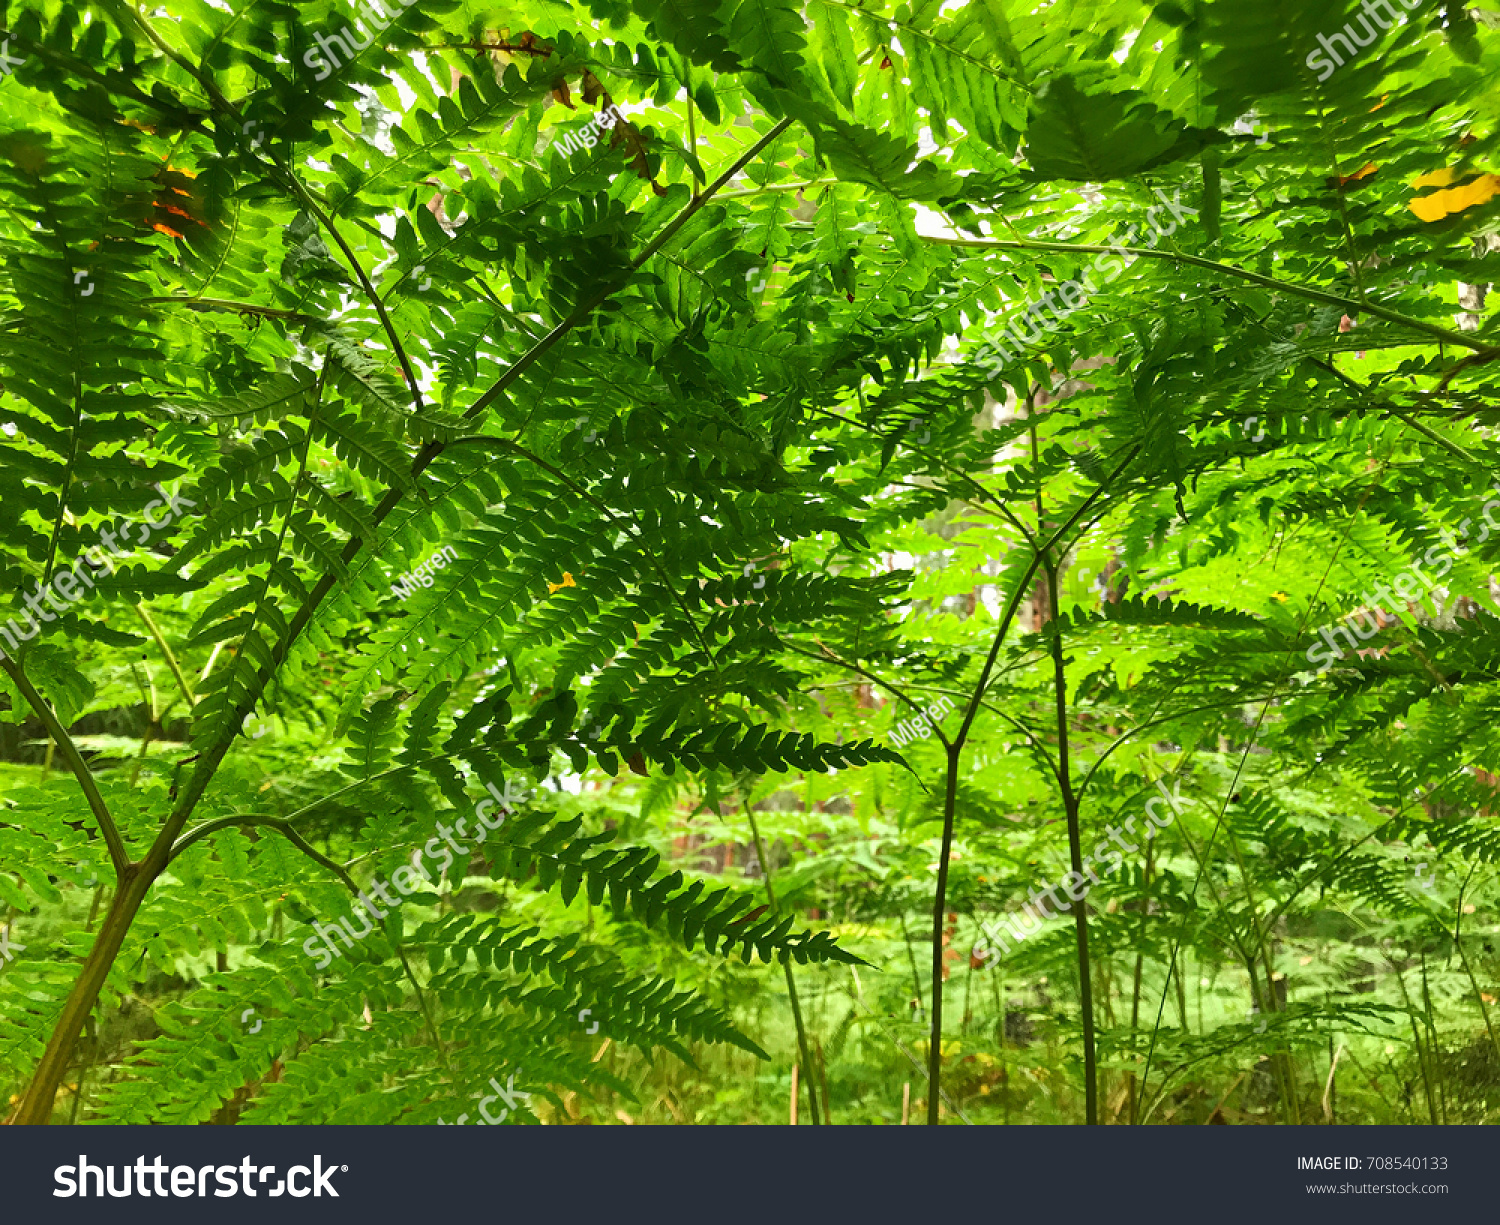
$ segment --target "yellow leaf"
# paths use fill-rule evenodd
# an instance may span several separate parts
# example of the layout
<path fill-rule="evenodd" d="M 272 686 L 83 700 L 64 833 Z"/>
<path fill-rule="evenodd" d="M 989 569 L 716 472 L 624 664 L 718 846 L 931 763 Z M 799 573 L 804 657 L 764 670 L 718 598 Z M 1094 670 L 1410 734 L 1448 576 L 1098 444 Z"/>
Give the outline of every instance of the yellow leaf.
<path fill-rule="evenodd" d="M 576 584 L 569 572 L 564 572 L 563 581 L 557 584 L 548 583 L 548 592 L 551 594 L 565 587 L 576 587 Z"/>
<path fill-rule="evenodd" d="M 1430 222 L 1438 221 L 1445 217 L 1483 203 L 1500 194 L 1500 177 L 1493 174 L 1483 174 L 1468 183 L 1414 199 L 1409 206 L 1420 219 Z"/>

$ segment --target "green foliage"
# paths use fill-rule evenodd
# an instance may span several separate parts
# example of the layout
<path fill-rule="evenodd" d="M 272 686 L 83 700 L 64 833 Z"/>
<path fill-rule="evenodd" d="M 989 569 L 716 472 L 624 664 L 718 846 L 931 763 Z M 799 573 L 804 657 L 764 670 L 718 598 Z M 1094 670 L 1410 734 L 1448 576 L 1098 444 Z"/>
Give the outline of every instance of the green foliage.
<path fill-rule="evenodd" d="M 835 1117 L 888 1120 L 923 1053 L 966 1118 L 1208 1121 L 1216 1102 L 1245 1121 L 1314 1119 L 1337 1043 L 1393 1082 L 1338 1083 L 1341 1108 L 1368 1120 L 1494 1118 L 1483 1089 L 1452 1080 L 1492 1031 L 1497 590 L 1489 487 L 1498 459 L 1495 23 L 1418 8 L 1325 75 L 1310 56 L 1361 9 L 1345 4 L 876 0 L 593 0 L 492 11 L 464 0 L 429 0 L 333 56 L 349 7 L 174 0 L 162 11 L 43 3 L 0 9 L 17 70 L 0 81 L 0 639 L 0 918 L 24 948 L 0 968 L 0 1092 L 33 1122 L 436 1122 L 498 1076 L 534 1094 L 517 1121 L 783 1117 L 791 1061 Z M 964 953 L 1083 855 L 1101 868 L 1086 898 L 1092 955 L 1083 965 L 1070 920 L 1014 941 L 997 964 Z M 90 948 L 117 945 L 80 1034 L 57 1029 Z M 342 913 L 371 930 L 319 965 L 319 930 Z M 1171 823 L 1140 839 L 1159 781 L 1181 788 Z M 947 983 L 923 980 L 932 941 L 948 948 Z M 1338 636 L 1404 575 L 1417 585 Z M 142 897 L 116 871 L 121 855 L 151 879 Z"/>

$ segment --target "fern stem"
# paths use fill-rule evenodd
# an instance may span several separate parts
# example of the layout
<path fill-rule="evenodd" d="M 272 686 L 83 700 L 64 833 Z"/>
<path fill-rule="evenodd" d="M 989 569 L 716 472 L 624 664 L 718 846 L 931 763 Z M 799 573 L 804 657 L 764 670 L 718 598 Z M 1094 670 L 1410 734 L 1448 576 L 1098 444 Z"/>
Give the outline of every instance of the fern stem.
<path fill-rule="evenodd" d="M 821 642 L 817 642 L 821 655 L 799 648 L 784 637 L 781 644 L 793 652 L 809 658 L 832 662 L 863 677 L 872 683 L 888 690 L 914 710 L 920 712 L 923 708 L 898 686 L 881 678 L 860 665 L 843 659 Z M 934 733 L 946 749 L 950 742 L 935 722 L 931 724 Z"/>
<path fill-rule="evenodd" d="M 322 325 L 324 321 L 316 316 L 288 309 L 271 307 L 223 299 L 215 299 L 182 295 L 170 295 L 142 298 L 142 305 L 178 305 L 194 310 L 223 312 L 284 320 L 305 325 Z"/>
<path fill-rule="evenodd" d="M 105 886 L 101 883 L 95 887 L 94 894 L 84 929 L 87 933 L 92 931 L 94 921 L 97 916 L 99 906 L 105 891 Z"/>
<path fill-rule="evenodd" d="M 1428 1035 L 1428 1046 L 1432 1065 L 1434 1069 L 1438 1098 L 1441 1107 L 1444 1125 L 1449 1123 L 1448 1098 L 1446 1087 L 1446 1082 L 1441 1063 L 1441 1045 L 1433 1017 L 1433 1009 L 1424 949 L 1420 956 L 1422 992 L 1424 1003 L 1424 1017 Z"/>
<path fill-rule="evenodd" d="M 1225 822 L 1226 837 L 1237 866 L 1246 898 L 1248 922 L 1253 943 L 1265 971 L 1265 1015 L 1281 1011 L 1276 993 L 1274 964 L 1267 941 L 1271 927 L 1269 923 L 1263 928 L 1259 921 L 1259 906 L 1248 866 L 1242 854 L 1231 823 Z M 1300 1125 L 1300 1105 L 1297 1097 L 1295 1074 L 1289 1051 L 1285 1047 L 1276 1054 L 1278 1069 L 1292 1125 Z"/>
<path fill-rule="evenodd" d="M 1459 892 L 1457 904 L 1453 941 L 1475 995 L 1487 1033 L 1495 1050 L 1498 1059 L 1500 1059 L 1500 1041 L 1491 1022 L 1484 995 L 1480 988 L 1461 941 L 1461 925 L 1464 895 L 1479 865 L 1477 860 Z"/>
<path fill-rule="evenodd" d="M 949 466 L 939 455 L 925 450 L 920 446 L 903 438 L 900 445 L 912 453 L 923 457 L 934 467 L 944 471 L 977 491 L 981 504 L 1000 513 L 1032 548 L 1036 548 L 1036 540 L 1005 503 L 994 495 L 981 483 L 958 468 Z M 877 425 L 809 404 L 808 409 L 815 414 L 830 418 L 847 427 L 875 434 L 879 432 Z"/>
<path fill-rule="evenodd" d="M 405 975 L 412 986 L 416 998 L 429 1030 L 436 1050 L 443 1065 L 452 1078 L 454 1073 L 448 1054 L 439 1034 L 437 1026 L 425 995 L 411 967 L 404 948 L 398 943 L 393 942 Z"/>
<path fill-rule="evenodd" d="M 1136 957 L 1133 971 L 1130 1016 L 1132 1043 L 1139 1024 L 1139 1009 L 1142 991 L 1147 922 L 1150 910 L 1150 899 L 1154 853 L 1154 840 L 1148 840 L 1145 847 L 1145 860 L 1143 898 L 1141 910 L 1141 921 L 1138 928 Z M 1129 1097 L 1129 1115 L 1133 1122 L 1137 1111 L 1135 1071 L 1126 1072 Z M 1186 1033 L 1186 1022 L 1184 1017 L 1183 1028 Z"/>
<path fill-rule="evenodd" d="M 127 864 L 98 934 L 71 989 L 21 1102 L 7 1122 L 18 1125 L 44 1125 L 49 1124 L 57 1092 L 65 1077 L 77 1040 L 115 961 L 137 913 L 155 877 L 147 865 Z"/>
<path fill-rule="evenodd" d="M 1053 665 L 1058 752 L 1056 773 L 1061 791 L 1067 823 L 1071 871 L 1083 880 L 1078 796 L 1072 786 L 1068 724 L 1067 681 L 1062 641 L 1062 625 L 1059 621 L 1058 568 L 1050 547 L 1041 554 L 1051 624 L 1050 649 Z M 1092 968 L 1088 944 L 1087 905 L 1081 901 L 1073 901 L 1085 1070 L 1085 1125 L 1098 1125 L 1098 1078 L 1092 986 Z M 1033 468 L 1038 472 L 1035 499 L 1038 535 L 1046 528 L 1040 471 L 1040 446 L 1034 411 L 1035 390 L 1026 400 Z"/>
<path fill-rule="evenodd" d="M 1344 1053 L 1355 1067 L 1365 1078 L 1366 1082 L 1391 1111 L 1393 1116 L 1399 1112 L 1397 1106 L 1391 1100 L 1372 1073 L 1360 1063 L 1354 1053 L 1352 1046 L 1344 1047 Z M 1416 1125 L 1416 1119 L 1408 1102 L 1403 1102 L 1401 1108 L 1405 1110 L 1412 1123 Z"/>
<path fill-rule="evenodd" d="M 153 701 L 152 708 L 148 710 L 148 718 L 139 749 L 132 764 L 129 782 L 133 789 L 137 784 L 140 771 L 146 759 L 154 730 L 157 724 L 157 719 Z"/>
<path fill-rule="evenodd" d="M 697 155 L 698 142 L 696 130 L 696 108 L 693 98 L 691 75 L 691 62 L 685 54 L 682 58 L 686 118 L 688 131 L 687 148 L 695 159 Z M 702 181 L 694 172 L 694 184 Z M 695 186 L 693 192 L 695 196 L 698 188 Z"/>
<path fill-rule="evenodd" d="M 836 185 L 844 181 L 827 177 L 803 182 L 771 184 L 745 189 L 721 193 L 719 199 L 729 199 L 753 197 L 768 193 L 788 191 L 801 191 L 811 187 Z"/>
<path fill-rule="evenodd" d="M 912 942 L 906 923 L 904 912 L 898 909 L 897 916 L 913 977 L 919 1016 L 927 1012 L 921 986 L 921 979 L 914 954 Z"/>
<path fill-rule="evenodd" d="M 157 624 L 151 616 L 147 606 L 142 602 L 135 605 L 135 610 L 157 644 L 181 692 L 191 708 L 198 702 L 192 688 L 172 650 Z"/>
<path fill-rule="evenodd" d="M 962 745 L 955 744 L 948 747 L 946 753 L 947 764 L 944 793 L 943 832 L 939 857 L 937 882 L 934 894 L 933 923 L 932 978 L 929 1049 L 928 1125 L 937 1126 L 939 1122 L 941 1062 L 943 995 L 943 935 L 947 884 L 952 848 L 956 795 Z"/>
<path fill-rule="evenodd" d="M 1257 698 L 1237 695 L 1234 699 L 1184 709 L 1158 719 L 1152 719 L 1122 733 L 1110 743 L 1086 773 L 1078 788 L 1078 794 L 1081 799 L 1090 783 L 1104 761 L 1118 749 L 1124 746 L 1132 738 L 1154 727 L 1179 721 L 1189 715 L 1220 709 L 1238 709 Z"/>
<path fill-rule="evenodd" d="M 858 986 L 858 972 L 851 966 L 851 974 L 856 983 L 855 1001 L 864 1011 L 866 1018 L 874 1023 L 893 1045 L 912 1065 L 922 1075 L 926 1071 L 918 1058 L 894 1033 L 887 1029 L 879 1013 L 869 1007 L 863 999 L 862 987 Z M 967 1125 L 974 1124 L 946 1091 L 939 1088 L 941 1099 L 949 1108 L 957 1118 Z"/>
<path fill-rule="evenodd" d="M 1067 681 L 1061 634 L 1055 627 L 1051 637 L 1051 651 L 1054 668 L 1058 740 L 1058 771 L 1067 823 L 1071 870 L 1080 879 L 1085 879 L 1081 852 L 1080 807 L 1070 777 L 1068 721 Z M 1080 900 L 1073 903 L 1084 1049 L 1086 1125 L 1098 1124 L 1098 1076 L 1092 990 L 1092 971 L 1088 941 L 1087 906 Z M 1057 570 L 1049 558 L 1044 565 L 1051 609 L 1057 609 Z"/>
<path fill-rule="evenodd" d="M 1361 304 L 1368 306 L 1367 297 L 1359 267 L 1360 259 L 1348 214 L 1345 178 L 1340 171 L 1337 150 L 1329 133 L 1326 121 L 1327 113 L 1320 98 L 1316 114 L 1318 131 L 1324 139 L 1333 172 L 1334 188 L 1338 205 L 1340 224 L 1348 250 L 1350 275 Z"/>
<path fill-rule="evenodd" d="M 89 1051 L 87 1059 L 80 1068 L 75 1084 L 68 1122 L 70 1126 L 76 1124 L 87 1076 L 92 1069 L 99 1053 L 100 1045 L 97 1028 L 92 1036 L 93 1044 Z"/>
<path fill-rule="evenodd" d="M 1408 413 L 1374 397 L 1367 386 L 1338 369 L 1331 360 L 1327 361 L 1308 355 L 1306 359 L 1311 364 L 1332 374 L 1375 408 L 1383 409 L 1411 428 L 1488 476 L 1488 470 L 1483 461 L 1459 445 L 1444 437 Z M 1484 360 L 1484 354 L 1470 356 L 1466 361 Z"/>
<path fill-rule="evenodd" d="M 246 657 L 246 646 L 260 621 L 271 587 L 272 578 L 298 510 L 299 493 L 307 472 L 318 412 L 321 406 L 330 364 L 326 356 L 316 384 L 316 394 L 308 413 L 296 475 L 290 483 L 288 504 L 272 548 L 248 622 L 234 651 L 236 664 Z M 219 756 L 212 761 L 214 770 L 256 702 L 270 680 L 270 676 L 257 671 L 251 674 L 262 682 L 236 704 L 230 701 L 226 691 L 224 707 L 227 717 L 220 731 Z M 157 839 L 169 842 L 177 833 L 170 818 Z M 163 867 L 171 858 L 171 854 L 164 849 Z M 204 774 L 201 765 L 194 777 Z M 186 821 L 188 813 L 182 812 L 182 823 Z M 203 778 L 205 788 L 208 777 Z"/>
<path fill-rule="evenodd" d="M 289 823 L 290 819 L 259 816 L 252 814 L 234 814 L 209 821 L 192 830 L 172 847 L 167 859 L 169 864 L 191 845 L 217 830 L 235 826 L 264 826 L 276 829 L 299 850 L 338 877 L 353 894 L 358 895 L 360 891 L 346 869 L 311 846 Z"/>
<path fill-rule="evenodd" d="M 168 859 L 169 863 L 195 842 L 217 830 L 234 826 L 264 826 L 276 829 L 307 856 L 336 875 L 355 897 L 360 893 L 356 883 L 345 869 L 310 845 L 289 823 L 289 818 L 264 817 L 253 814 L 234 814 L 199 825 L 174 846 Z M 411 984 L 440 1059 L 451 1075 L 453 1070 L 425 995 L 411 968 L 404 949 L 396 943 L 395 951 Z"/>
<path fill-rule="evenodd" d="M 823 1097 L 824 1121 L 828 1124 L 832 1125 L 831 1110 L 831 1098 L 826 1071 L 826 1063 L 821 1045 L 820 1039 L 814 1038 L 814 1052 L 817 1060 L 818 1078 Z"/>
<path fill-rule="evenodd" d="M 59 480 L 56 494 L 57 506 L 56 514 L 49 536 L 42 577 L 38 582 L 37 592 L 50 583 L 53 577 L 60 532 L 65 522 L 72 524 L 72 517 L 68 510 L 68 500 L 78 459 L 78 445 L 84 422 L 83 391 L 79 373 L 75 367 L 71 375 L 72 398 L 75 409 L 73 422 L 66 431 L 68 439 L 66 458 Z M 81 332 L 77 317 L 77 299 L 69 293 L 73 339 L 76 344 Z"/>
<path fill-rule="evenodd" d="M 1337 378 L 1376 409 L 1386 411 L 1409 427 L 1482 472 L 1488 472 L 1482 461 L 1457 444 L 1445 438 L 1413 416 L 1390 403 L 1375 398 L 1368 387 L 1337 368 L 1332 362 L 1308 354 L 1302 359 Z M 1255 318 L 1243 308 L 1231 303 L 1240 315 L 1262 329 L 1273 339 L 1277 334 L 1261 320 Z M 1433 392 L 1417 392 L 1430 400 L 1441 393 L 1447 382 L 1447 375 Z M 1460 365 L 1488 360 L 1481 353 L 1465 359 Z"/>
<path fill-rule="evenodd" d="M 286 177 L 294 192 L 327 230 L 344 255 L 375 311 L 405 377 L 416 413 L 421 414 L 423 410 L 422 394 L 413 368 L 383 302 L 354 253 L 334 223 L 332 217 L 321 208 L 314 197 L 290 170 L 285 169 Z"/>
<path fill-rule="evenodd" d="M 998 627 L 973 694 L 953 743 L 959 749 L 965 743 L 992 673 L 1001 646 L 1031 581 L 1049 550 L 1081 521 L 1097 500 L 1105 494 L 1139 454 L 1143 444 L 1135 443 L 1127 447 L 1122 458 L 1090 496 L 1083 500 L 1064 523 L 1036 551 L 1016 588 Z"/>
<path fill-rule="evenodd" d="M 1429 1118 L 1432 1125 L 1436 1126 L 1439 1122 L 1432 1081 L 1428 1065 L 1428 1059 L 1417 1023 L 1417 1014 L 1412 1004 L 1401 970 L 1392 959 L 1388 958 L 1388 962 L 1396 976 L 1401 994 L 1406 1006 L 1429 1112 Z"/>
<path fill-rule="evenodd" d="M 1366 313 L 1486 355 L 1500 354 L 1500 349 L 1483 343 L 1472 336 L 1407 316 L 1372 303 L 1363 303 L 1345 296 L 1262 275 L 1219 261 L 1161 249 L 1022 240 L 953 238 L 922 234 L 923 241 L 953 246 L 1000 250 L 1026 250 L 1065 255 L 1117 253 L 1182 263 L 1247 281 L 1266 288 L 1349 310 Z"/>
<path fill-rule="evenodd" d="M 810 1115 L 814 1126 L 821 1124 L 809 1048 L 790 960 L 783 963 L 802 1065 L 806 1072 L 803 1078 L 807 1089 Z M 779 915 L 780 909 L 774 894 L 771 867 L 753 810 L 746 796 L 741 796 L 741 802 L 748 819 L 761 869 L 769 905 L 773 913 Z"/>
<path fill-rule="evenodd" d="M 122 883 L 132 864 L 115 822 L 92 774 L 67 730 L 63 727 L 52 708 L 27 678 L 19 663 L 0 651 L 0 665 L 43 724 L 74 774 L 94 816 L 107 847 L 118 878 Z"/>
<path fill-rule="evenodd" d="M 1252 747 L 1266 719 L 1277 688 L 1288 678 L 1295 659 L 1289 659 L 1288 668 L 1261 706 L 1250 732 L 1250 739 L 1241 755 L 1230 783 L 1230 791 L 1220 809 L 1202 856 L 1198 857 L 1198 866 L 1187 900 L 1190 908 L 1217 840 L 1219 830 L 1224 824 L 1230 796 L 1243 774 Z M 1142 1098 L 1156 1047 L 1158 1035 L 1179 954 L 1191 911 L 1185 908 L 1183 917 L 1173 938 L 1163 989 L 1142 1076 Z M 1322 590 L 1353 527 L 1353 516 L 1332 553 L 1314 595 Z M 1373 490 L 1372 485 L 1356 507 L 1356 515 Z M 1299 634 L 1305 627 L 1305 623 L 1299 627 Z"/>

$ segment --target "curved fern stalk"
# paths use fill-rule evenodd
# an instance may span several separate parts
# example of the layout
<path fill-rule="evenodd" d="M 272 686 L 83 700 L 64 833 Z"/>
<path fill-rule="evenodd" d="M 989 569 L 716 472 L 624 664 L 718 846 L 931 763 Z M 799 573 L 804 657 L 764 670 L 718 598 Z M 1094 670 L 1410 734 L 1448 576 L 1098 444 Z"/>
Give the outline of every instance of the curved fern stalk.
<path fill-rule="evenodd" d="M 259 624 L 269 620 L 268 611 L 276 611 L 271 592 L 277 566 L 282 558 L 300 508 L 300 493 L 308 476 L 308 467 L 331 360 L 325 360 L 311 401 L 296 472 L 287 492 L 287 506 L 250 611 L 228 667 L 214 676 L 211 689 L 198 706 L 201 722 L 210 740 L 228 740 L 239 730 L 244 716 L 238 713 L 243 706 L 246 715 L 253 710 L 271 677 L 260 669 L 266 649 L 258 634 Z M 203 733 L 195 729 L 195 739 L 203 742 Z"/>
<path fill-rule="evenodd" d="M 1364 311 L 1373 316 L 1422 332 L 1439 340 L 1473 350 L 1477 358 L 1488 361 L 1500 355 L 1500 347 L 1484 343 L 1472 333 L 1459 332 L 1407 316 L 1379 305 L 1253 272 L 1227 263 L 1156 248 L 1119 247 L 1020 240 L 951 238 L 922 234 L 923 241 L 953 246 L 1016 251 L 1034 250 L 1043 253 L 1069 255 L 1119 252 L 1135 257 L 1144 257 L 1181 263 L 1352 312 Z"/>
<path fill-rule="evenodd" d="M 58 719 L 51 706 L 31 683 L 18 663 L 0 650 L 0 664 L 46 728 L 53 744 L 59 748 L 83 791 L 107 847 L 119 881 L 123 882 L 130 863 L 129 855 L 113 818 L 93 776 L 72 738 Z"/>

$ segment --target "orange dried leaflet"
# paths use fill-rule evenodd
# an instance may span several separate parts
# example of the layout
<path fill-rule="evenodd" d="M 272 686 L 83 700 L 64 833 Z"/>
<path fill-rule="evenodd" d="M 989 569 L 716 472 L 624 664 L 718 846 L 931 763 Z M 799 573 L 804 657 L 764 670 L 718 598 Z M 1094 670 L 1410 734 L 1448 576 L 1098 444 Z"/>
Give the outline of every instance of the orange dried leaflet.
<path fill-rule="evenodd" d="M 208 229 L 209 223 L 201 217 L 203 201 L 191 188 L 194 176 L 192 172 L 164 165 L 152 179 L 163 189 L 154 195 L 152 216 L 144 219 L 144 223 L 157 232 L 176 238 L 185 238 L 193 225 Z"/>
<path fill-rule="evenodd" d="M 1446 189 L 1416 198 L 1409 202 L 1410 209 L 1423 221 L 1434 222 L 1474 206 L 1485 203 L 1500 193 L 1500 175 L 1483 173 L 1461 185 L 1449 187 L 1455 176 L 1451 169 L 1444 168 L 1418 177 L 1411 185 L 1415 188 L 1434 186 Z"/>

